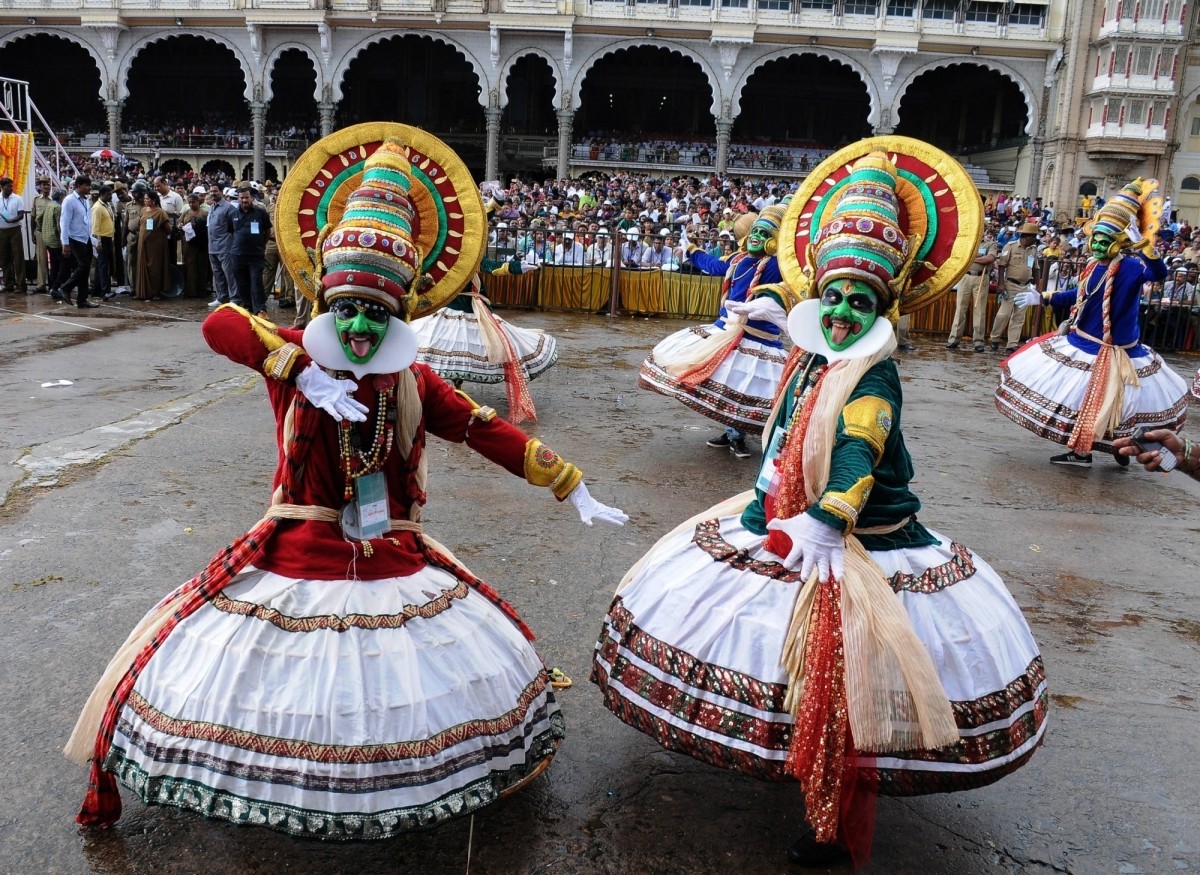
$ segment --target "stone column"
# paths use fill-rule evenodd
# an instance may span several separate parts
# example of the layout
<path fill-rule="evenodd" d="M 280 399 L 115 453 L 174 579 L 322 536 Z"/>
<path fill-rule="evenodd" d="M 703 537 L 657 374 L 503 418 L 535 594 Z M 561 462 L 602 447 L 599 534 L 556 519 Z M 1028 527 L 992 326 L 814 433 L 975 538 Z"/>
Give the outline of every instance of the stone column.
<path fill-rule="evenodd" d="M 734 120 L 729 118 L 717 118 L 716 123 L 716 158 L 715 169 L 718 174 L 724 175 L 727 169 L 729 148 Z"/>
<path fill-rule="evenodd" d="M 108 125 L 109 148 L 114 151 L 120 151 L 122 102 L 115 100 L 109 100 L 105 102 Z"/>
<path fill-rule="evenodd" d="M 559 110 L 557 116 L 559 125 L 558 130 L 558 158 L 556 172 L 559 179 L 568 177 L 570 159 L 572 130 L 574 112 L 570 110 Z"/>
<path fill-rule="evenodd" d="M 256 181 L 263 181 L 265 170 L 264 131 L 266 104 L 262 102 L 251 102 L 250 106 L 252 126 L 252 178 Z"/>
<path fill-rule="evenodd" d="M 329 136 L 333 131 L 335 112 L 335 105 L 330 102 L 322 102 L 318 104 L 318 109 L 320 121 L 320 133 L 321 137 Z"/>
<path fill-rule="evenodd" d="M 484 176 L 485 180 L 499 180 L 499 136 L 502 112 L 501 108 L 492 106 L 485 109 L 486 131 L 486 148 L 485 171 Z"/>

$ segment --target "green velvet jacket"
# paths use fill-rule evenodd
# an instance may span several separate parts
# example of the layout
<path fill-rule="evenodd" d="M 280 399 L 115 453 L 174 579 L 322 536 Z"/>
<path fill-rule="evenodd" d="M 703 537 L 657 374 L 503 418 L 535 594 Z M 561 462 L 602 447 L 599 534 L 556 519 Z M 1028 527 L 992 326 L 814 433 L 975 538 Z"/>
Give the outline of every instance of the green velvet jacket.
<path fill-rule="evenodd" d="M 855 387 L 839 418 L 831 460 L 829 483 L 817 502 L 806 511 L 814 518 L 841 531 L 894 525 L 905 517 L 913 517 L 903 528 L 886 535 L 857 534 L 868 551 L 935 544 L 936 540 L 915 518 L 921 503 L 908 486 L 915 471 L 901 431 L 902 390 L 897 368 L 890 357 L 872 367 Z M 772 429 L 755 488 L 755 499 L 742 514 L 742 523 L 751 531 L 764 536 L 767 532 L 764 502 L 777 459 L 797 411 L 797 401 L 826 360 L 821 355 L 809 354 L 791 378 Z"/>

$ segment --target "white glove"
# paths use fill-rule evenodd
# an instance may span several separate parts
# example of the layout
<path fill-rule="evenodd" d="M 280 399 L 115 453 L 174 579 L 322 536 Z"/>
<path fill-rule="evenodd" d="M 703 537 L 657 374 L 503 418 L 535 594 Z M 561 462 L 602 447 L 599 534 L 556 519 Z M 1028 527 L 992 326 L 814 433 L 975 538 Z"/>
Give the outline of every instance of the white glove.
<path fill-rule="evenodd" d="M 779 303 L 769 295 L 761 295 L 749 301 L 745 302 L 733 301 L 726 301 L 726 311 L 745 316 L 748 320 L 766 320 L 786 330 L 787 324 L 787 314 Z"/>
<path fill-rule="evenodd" d="M 540 266 L 537 262 L 527 262 L 521 265 L 521 274 L 536 272 Z"/>
<path fill-rule="evenodd" d="M 1013 300 L 1015 307 L 1022 310 L 1029 306 L 1039 306 L 1043 301 L 1040 293 L 1035 290 L 1027 290 L 1018 293 L 1014 296 Z"/>
<path fill-rule="evenodd" d="M 314 405 L 324 410 L 339 423 L 344 419 L 354 422 L 366 421 L 368 408 L 349 395 L 358 387 L 353 380 L 346 379 L 342 380 L 335 379 L 320 368 L 316 363 L 312 363 L 300 374 L 296 377 L 296 385 L 300 392 Z"/>
<path fill-rule="evenodd" d="M 802 557 L 801 577 L 806 583 L 814 567 L 819 571 L 818 583 L 826 582 L 831 572 L 836 580 L 840 581 L 844 573 L 844 535 L 839 531 L 817 520 L 807 513 L 801 513 L 794 517 L 783 519 L 775 518 L 768 523 L 767 528 L 781 531 L 792 540 L 792 549 L 784 560 L 784 565 L 790 568 Z"/>
<path fill-rule="evenodd" d="M 593 519 L 614 526 L 623 526 L 628 519 L 627 515 L 619 509 L 608 506 L 598 502 L 592 498 L 585 484 L 581 481 L 569 494 L 568 498 L 579 513 L 581 521 L 589 526 L 593 526 Z"/>
<path fill-rule="evenodd" d="M 687 226 L 685 223 L 680 230 L 679 244 L 683 252 L 686 254 L 689 248 L 689 240 L 687 234 Z"/>

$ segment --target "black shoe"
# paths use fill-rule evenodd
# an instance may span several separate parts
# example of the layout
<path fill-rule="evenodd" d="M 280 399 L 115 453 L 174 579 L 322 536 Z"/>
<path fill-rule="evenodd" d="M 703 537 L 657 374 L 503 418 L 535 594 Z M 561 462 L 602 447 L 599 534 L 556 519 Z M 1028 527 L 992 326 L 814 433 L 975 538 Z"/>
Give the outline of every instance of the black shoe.
<path fill-rule="evenodd" d="M 106 292 L 103 296 L 103 300 L 107 301 L 113 299 L 117 293 L 113 291 L 109 291 L 111 292 Z"/>
<path fill-rule="evenodd" d="M 1005 354 L 1008 355 L 1016 352 L 1019 347 L 1007 347 L 1005 350 Z"/>
<path fill-rule="evenodd" d="M 984 344 L 980 343 L 974 346 L 974 352 L 979 353 L 985 352 L 985 348 Z"/>
<path fill-rule="evenodd" d="M 1130 462 L 1130 457 L 1114 451 L 1113 455 L 1118 465 L 1124 468 L 1129 466 Z"/>
<path fill-rule="evenodd" d="M 295 305 L 294 299 L 280 299 L 278 302 L 278 306 L 282 309 L 294 309 Z"/>
<path fill-rule="evenodd" d="M 994 342 L 990 344 L 991 351 L 995 352 L 999 350 L 999 344 L 998 342 Z"/>
<path fill-rule="evenodd" d="M 746 445 L 745 439 L 740 437 L 729 441 L 729 447 L 732 454 L 739 459 L 744 459 L 749 458 L 753 455 Z"/>
<path fill-rule="evenodd" d="M 81 309 L 93 308 L 97 308 L 101 306 L 100 304 L 94 301 L 85 299 L 77 304 L 77 307 Z"/>
<path fill-rule="evenodd" d="M 69 302 L 69 300 L 60 289 L 51 289 L 50 295 L 53 300 L 61 302 Z"/>
<path fill-rule="evenodd" d="M 730 447 L 731 443 L 730 439 L 727 433 L 722 432 L 722 433 L 706 441 L 706 445 L 714 448 L 725 449 Z"/>
<path fill-rule="evenodd" d="M 907 343 L 900 344 L 899 348 L 904 351 L 915 351 L 915 346 L 911 343 Z"/>
<path fill-rule="evenodd" d="M 790 846 L 787 851 L 787 856 L 790 861 L 804 867 L 825 866 L 849 861 L 849 854 L 846 849 L 835 843 L 820 843 L 816 841 L 814 834 L 810 831 L 803 835 Z"/>
<path fill-rule="evenodd" d="M 1085 467 L 1092 465 L 1092 458 L 1091 454 L 1081 455 L 1069 450 L 1068 452 L 1051 458 L 1052 464 Z"/>
<path fill-rule="evenodd" d="M 959 346 L 959 341 L 948 341 L 944 347 L 948 350 L 956 350 Z"/>

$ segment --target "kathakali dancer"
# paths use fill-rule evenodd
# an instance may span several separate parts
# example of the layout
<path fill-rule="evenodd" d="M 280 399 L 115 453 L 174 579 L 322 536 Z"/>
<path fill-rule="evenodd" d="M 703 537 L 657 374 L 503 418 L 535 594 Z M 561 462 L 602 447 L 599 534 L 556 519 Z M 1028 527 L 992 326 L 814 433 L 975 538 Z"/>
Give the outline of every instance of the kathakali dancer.
<path fill-rule="evenodd" d="M 689 242 L 687 261 L 709 275 L 724 276 L 718 320 L 713 324 L 680 330 L 658 343 L 640 367 L 639 386 L 679 400 L 687 406 L 725 425 L 725 432 L 707 441 L 710 447 L 729 449 L 738 459 L 752 456 L 745 439 L 747 433 L 760 433 L 768 416 L 786 358 L 781 338 L 781 327 L 786 324 L 786 310 L 797 301 L 781 280 L 777 256 L 779 224 L 786 206 L 774 205 L 763 210 L 749 230 L 739 251 L 727 260 L 708 254 Z"/>
<path fill-rule="evenodd" d="M 66 753 L 91 767 L 89 788 L 78 821 L 108 827 L 120 817 L 119 780 L 145 802 L 194 810 L 208 817 L 265 826 L 300 836 L 337 840 L 389 837 L 467 814 L 522 786 L 550 762 L 565 731 L 550 678 L 515 610 L 421 529 L 427 484 L 426 433 L 465 444 L 504 468 L 572 503 L 585 521 L 623 522 L 624 514 L 591 500 L 577 468 L 455 390 L 415 358 L 416 340 L 406 320 L 442 306 L 475 273 L 483 248 L 483 206 L 462 161 L 439 139 L 406 125 L 375 123 L 349 127 L 319 141 L 302 156 L 283 185 L 278 208 L 280 253 L 318 314 L 304 331 L 281 328 L 233 306 L 220 307 L 204 322 L 203 334 L 214 350 L 262 374 L 276 423 L 279 451 L 272 499 L 263 519 L 150 611 L 113 658 L 80 717 Z"/>
<path fill-rule="evenodd" d="M 442 377 L 460 388 L 464 381 L 489 384 L 505 382 L 510 420 L 515 424 L 527 419 L 535 422 L 537 413 L 527 384 L 554 365 L 558 358 L 556 339 L 540 330 L 518 328 L 493 313 L 484 294 L 481 273 L 497 276 L 522 274 L 537 270 L 537 265 L 523 264 L 520 259 L 500 261 L 484 257 L 480 273 L 472 277 L 469 288 L 440 310 L 413 323 L 418 343 L 417 360 L 428 365 Z"/>
<path fill-rule="evenodd" d="M 1050 458 L 1053 464 L 1089 467 L 1093 448 L 1113 453 L 1112 439 L 1130 435 L 1137 427 L 1178 429 L 1186 417 L 1188 385 L 1152 349 L 1140 342 L 1139 307 L 1144 283 L 1164 280 L 1167 271 L 1153 246 L 1162 211 L 1157 180 L 1137 178 L 1107 201 L 1087 227 L 1090 260 L 1081 274 L 1078 288 L 1060 292 L 1025 291 L 1018 296 L 1021 305 L 1049 304 L 1056 307 L 1072 307 L 1071 315 L 1059 332 L 1035 338 L 1003 362 L 994 402 L 1002 414 L 1037 435 L 1067 446 L 1067 452 Z M 1129 465 L 1129 457 L 1113 452 L 1118 465 Z"/>
<path fill-rule="evenodd" d="M 624 577 L 600 633 L 592 673 L 610 710 L 669 749 L 763 779 L 801 781 L 810 831 L 790 847 L 789 858 L 808 865 L 829 862 L 847 854 L 861 865 L 870 851 L 876 793 L 903 796 L 971 789 L 994 782 L 1027 762 L 1043 738 L 1048 697 L 1041 655 L 1023 615 L 997 573 L 968 547 L 919 523 L 920 502 L 909 486 L 914 472 L 902 431 L 903 403 L 893 323 L 948 291 L 974 258 L 982 231 L 981 199 L 961 165 L 929 144 L 890 135 L 861 141 L 832 155 L 803 182 L 782 223 L 780 261 L 785 280 L 807 298 L 789 313 L 788 329 L 795 346 L 764 436 L 764 454 L 755 488 L 687 521 L 659 541 Z"/>

